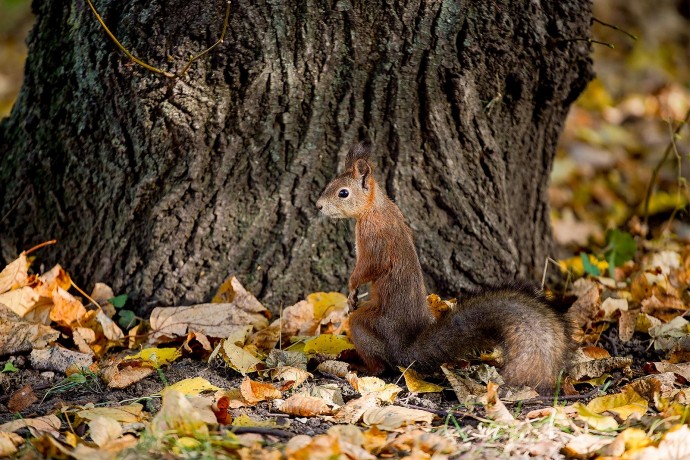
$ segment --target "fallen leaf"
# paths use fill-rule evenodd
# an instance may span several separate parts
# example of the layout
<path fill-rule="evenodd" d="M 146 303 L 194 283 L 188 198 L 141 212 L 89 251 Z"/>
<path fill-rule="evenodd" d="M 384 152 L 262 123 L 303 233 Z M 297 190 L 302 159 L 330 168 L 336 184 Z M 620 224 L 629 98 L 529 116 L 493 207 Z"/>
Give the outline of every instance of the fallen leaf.
<path fill-rule="evenodd" d="M 578 402 L 572 405 L 576 410 L 580 419 L 586 422 L 591 428 L 602 431 L 616 430 L 618 428 L 618 424 L 613 417 L 601 415 L 591 410 L 586 406 Z"/>
<path fill-rule="evenodd" d="M 625 370 L 631 366 L 632 362 L 632 358 L 614 357 L 609 358 L 599 359 L 575 364 L 568 371 L 573 380 L 579 381 L 585 378 L 595 378 L 616 369 L 621 369 Z"/>
<path fill-rule="evenodd" d="M 277 380 L 275 379 L 285 382 L 291 381 L 295 383 L 292 388 L 297 388 L 309 378 L 314 376 L 305 370 L 299 368 L 288 366 L 284 366 L 278 368 L 272 369 L 270 373 L 272 379 Z"/>
<path fill-rule="evenodd" d="M 141 365 L 157 368 L 172 363 L 182 355 L 177 348 L 147 348 L 140 351 L 139 353 L 125 357 L 125 361 L 130 361 L 134 360 L 141 361 Z"/>
<path fill-rule="evenodd" d="M 19 257 L 5 267 L 0 274 L 0 294 L 7 292 L 7 291 L 21 287 L 25 284 L 28 277 L 28 270 L 29 264 L 26 257 L 26 253 L 22 252 Z"/>
<path fill-rule="evenodd" d="M 383 402 L 392 402 L 402 390 L 402 388 L 394 384 L 389 384 L 377 377 L 366 376 L 364 377 L 358 377 L 355 373 L 350 373 L 345 377 L 354 389 L 364 396 L 368 394 L 374 394 L 376 398 Z"/>
<path fill-rule="evenodd" d="M 257 370 L 257 365 L 261 363 L 261 361 L 251 353 L 245 349 L 236 345 L 229 340 L 225 340 L 221 345 L 222 355 L 225 361 L 243 375 Z"/>
<path fill-rule="evenodd" d="M 314 306 L 309 302 L 305 300 L 297 303 L 284 309 L 280 318 L 273 322 L 271 326 L 276 325 L 281 330 L 284 342 L 295 336 L 313 336 L 316 331 L 316 323 L 314 317 Z"/>
<path fill-rule="evenodd" d="M 379 402 L 374 394 L 368 394 L 359 398 L 352 399 L 338 409 L 334 416 L 334 421 L 338 423 L 343 423 L 354 424 L 358 423 L 364 413 L 368 410 L 379 406 Z"/>
<path fill-rule="evenodd" d="M 45 348 L 59 338 L 60 333 L 51 327 L 40 324 L 27 321 L 22 319 L 13 312 L 4 306 L 0 304 L 0 356 L 11 355 L 28 352 L 34 349 L 41 349 Z"/>
<path fill-rule="evenodd" d="M 123 389 L 149 376 L 155 372 L 154 368 L 149 367 L 133 366 L 119 363 L 108 366 L 101 371 L 101 377 L 110 389 Z"/>
<path fill-rule="evenodd" d="M 690 363 L 681 363 L 673 364 L 666 362 L 655 362 L 651 364 L 656 368 L 659 373 L 671 372 L 682 377 L 687 381 L 685 382 L 690 382 Z"/>
<path fill-rule="evenodd" d="M 0 432 L 0 458 L 8 457 L 18 452 L 18 447 L 22 445 L 25 441 L 24 438 L 14 433 Z"/>
<path fill-rule="evenodd" d="M 20 412 L 24 410 L 38 400 L 37 396 L 34 393 L 31 385 L 27 384 L 12 394 L 7 404 L 7 408 L 12 412 Z"/>
<path fill-rule="evenodd" d="M 76 412 L 75 417 L 76 415 L 77 424 L 80 424 L 85 421 L 87 422 L 92 421 L 100 417 L 111 419 L 123 424 L 130 424 L 138 422 L 142 420 L 144 416 L 143 409 L 143 405 L 138 403 L 133 403 L 128 405 L 109 407 L 98 407 L 80 410 Z"/>
<path fill-rule="evenodd" d="M 174 391 L 179 392 L 185 395 L 197 395 L 203 392 L 220 390 L 220 388 L 212 384 L 207 380 L 201 377 L 195 377 L 189 378 L 177 382 L 163 389 L 162 393 L 169 391 Z"/>
<path fill-rule="evenodd" d="M 686 459 L 690 457 L 690 429 L 685 425 L 676 425 L 675 429 L 668 431 L 660 442 L 657 447 L 651 446 L 643 449 L 637 452 L 635 458 L 641 460 L 674 459 Z"/>
<path fill-rule="evenodd" d="M 599 311 L 600 303 L 600 293 L 598 285 L 594 282 L 590 280 L 582 278 L 576 281 L 573 286 L 575 291 L 580 293 L 577 299 L 570 308 L 567 315 L 579 326 L 584 328 L 589 324 Z"/>
<path fill-rule="evenodd" d="M 412 369 L 400 367 L 398 368 L 403 374 L 408 391 L 416 393 L 428 393 L 441 392 L 444 388 L 438 385 L 424 381 L 418 373 Z"/>
<path fill-rule="evenodd" d="M 337 408 L 345 404 L 343 400 L 342 394 L 338 385 L 334 384 L 325 384 L 321 385 L 316 385 L 312 387 L 309 391 L 309 396 L 316 397 L 322 399 L 333 408 Z"/>
<path fill-rule="evenodd" d="M 103 331 L 104 336 L 109 340 L 114 341 L 120 341 L 124 339 L 124 334 L 118 325 L 109 317 L 102 311 L 98 311 L 96 315 L 96 319 L 101 326 Z"/>
<path fill-rule="evenodd" d="M 599 414 L 606 411 L 616 413 L 621 419 L 625 420 L 634 413 L 642 415 L 646 413 L 648 406 L 648 402 L 638 394 L 631 388 L 631 387 L 627 387 L 622 393 L 602 396 L 595 398 L 587 404 L 587 408 L 593 412 Z"/>
<path fill-rule="evenodd" d="M 466 377 L 459 375 L 442 365 L 441 369 L 449 382 L 459 402 L 466 404 L 475 400 L 479 396 L 483 395 L 486 387 Z"/>
<path fill-rule="evenodd" d="M 302 416 L 306 417 L 320 415 L 328 415 L 332 413 L 332 411 L 328 404 L 322 399 L 310 396 L 299 394 L 295 394 L 285 400 L 277 400 L 273 402 L 276 408 L 282 412 L 292 415 Z"/>
<path fill-rule="evenodd" d="M 604 438 L 590 434 L 581 434 L 570 440 L 563 448 L 563 453 L 570 457 L 582 459 L 590 458 L 598 451 L 612 442 L 612 438 Z"/>
<path fill-rule="evenodd" d="M 106 417 L 100 416 L 95 418 L 88 423 L 91 438 L 99 447 L 103 447 L 107 444 L 121 437 L 123 434 L 122 426 L 116 420 Z"/>
<path fill-rule="evenodd" d="M 339 336 L 328 334 L 324 334 L 306 341 L 304 351 L 307 354 L 316 354 L 316 353 L 334 356 L 339 355 L 342 351 L 355 348 L 351 341 L 345 336 Z"/>
<path fill-rule="evenodd" d="M 54 415 L 48 415 L 48 416 L 33 418 L 24 418 L 10 421 L 0 425 L 0 432 L 11 433 L 23 428 L 28 428 L 33 436 L 37 437 L 44 433 L 50 433 L 56 437 L 59 436 L 59 432 L 61 425 L 60 419 Z"/>
<path fill-rule="evenodd" d="M 365 424 L 371 426 L 375 426 L 380 429 L 388 431 L 393 431 L 403 426 L 416 423 L 416 422 L 431 423 L 435 416 L 431 413 L 425 411 L 392 405 L 374 408 L 368 410 L 363 414 L 362 419 Z"/>
<path fill-rule="evenodd" d="M 511 413 L 507 409 L 502 401 L 498 398 L 498 385 L 490 381 L 487 385 L 487 394 L 478 400 L 483 403 L 485 407 L 487 417 L 492 420 L 502 422 L 514 422 L 515 420 Z"/>
<path fill-rule="evenodd" d="M 52 298 L 54 305 L 50 312 L 50 319 L 55 322 L 64 326 L 69 327 L 74 323 L 80 320 L 87 312 L 87 311 L 82 302 L 64 289 L 60 287 L 57 287 L 53 292 Z"/>
<path fill-rule="evenodd" d="M 262 401 L 273 399 L 281 398 L 281 392 L 278 390 L 271 384 L 254 381 L 246 377 L 242 382 L 240 386 L 240 391 L 243 398 L 250 404 L 255 404 Z"/>
<path fill-rule="evenodd" d="M 195 439 L 200 438 L 207 438 L 209 434 L 208 424 L 205 422 L 210 416 L 212 420 L 216 420 L 215 416 L 210 406 L 210 401 L 207 411 L 194 406 L 190 400 L 180 392 L 174 391 L 168 391 L 163 394 L 161 408 L 152 421 L 150 426 L 151 432 L 155 437 L 159 438 L 167 435 L 168 433 L 173 432 L 179 437 L 188 436 Z"/>
<path fill-rule="evenodd" d="M 32 351 L 30 355 L 30 361 L 33 368 L 37 370 L 46 371 L 54 371 L 64 373 L 71 367 L 75 367 L 79 369 L 90 366 L 93 361 L 92 355 L 72 351 L 57 345 L 44 349 L 37 349 Z"/>
<path fill-rule="evenodd" d="M 341 361 L 331 360 L 327 360 L 322 362 L 317 366 L 317 370 L 323 374 L 336 377 L 343 378 L 347 375 L 350 370 L 350 367 L 348 363 Z"/>
<path fill-rule="evenodd" d="M 38 305 L 39 296 L 30 286 L 26 286 L 0 294 L 0 305 L 4 305 L 7 307 L 20 317 L 24 317 Z"/>

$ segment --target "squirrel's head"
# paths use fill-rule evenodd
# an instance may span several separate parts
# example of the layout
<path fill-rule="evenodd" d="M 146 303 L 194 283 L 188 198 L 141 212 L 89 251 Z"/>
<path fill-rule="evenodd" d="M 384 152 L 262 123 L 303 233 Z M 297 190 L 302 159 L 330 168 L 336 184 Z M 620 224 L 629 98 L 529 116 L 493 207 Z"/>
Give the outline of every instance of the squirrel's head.
<path fill-rule="evenodd" d="M 345 171 L 330 182 L 322 193 L 316 204 L 317 208 L 326 215 L 333 218 L 357 218 L 369 209 L 373 204 L 375 184 L 372 174 L 372 169 L 369 159 L 372 145 L 368 142 L 360 142 L 351 148 L 346 157 L 345 166 Z"/>

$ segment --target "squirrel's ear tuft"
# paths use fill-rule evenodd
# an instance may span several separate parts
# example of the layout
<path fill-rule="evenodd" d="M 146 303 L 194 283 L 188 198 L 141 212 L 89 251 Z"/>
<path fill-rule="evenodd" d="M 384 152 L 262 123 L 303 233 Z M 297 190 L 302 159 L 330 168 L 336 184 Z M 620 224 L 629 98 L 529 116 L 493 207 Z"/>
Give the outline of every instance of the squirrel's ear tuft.
<path fill-rule="evenodd" d="M 361 185 L 364 190 L 368 190 L 368 182 L 367 180 L 371 172 L 371 167 L 365 158 L 358 158 L 355 162 L 353 167 L 353 171 L 352 173 L 355 180 L 361 180 Z"/>
<path fill-rule="evenodd" d="M 372 145 L 370 141 L 366 140 L 358 143 L 353 146 L 348 153 L 346 157 L 345 165 L 345 169 L 348 170 L 352 169 L 356 161 L 360 159 L 368 161 L 372 149 Z"/>

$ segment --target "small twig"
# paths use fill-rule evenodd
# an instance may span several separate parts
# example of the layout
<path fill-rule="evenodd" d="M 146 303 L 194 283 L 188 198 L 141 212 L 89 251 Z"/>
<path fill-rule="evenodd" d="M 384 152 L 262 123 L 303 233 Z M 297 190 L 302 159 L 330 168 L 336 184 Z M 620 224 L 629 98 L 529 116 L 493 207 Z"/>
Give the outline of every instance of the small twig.
<path fill-rule="evenodd" d="M 92 303 L 98 307 L 100 311 L 104 311 L 103 310 L 99 303 L 97 302 L 88 295 L 74 283 L 74 281 L 70 279 L 71 286 L 75 288 L 79 293 L 83 295 Z"/>
<path fill-rule="evenodd" d="M 572 395 L 561 396 L 556 399 L 559 401 L 573 401 L 587 399 L 598 395 L 600 388 L 596 387 L 589 392 L 584 394 Z M 555 396 L 538 396 L 538 397 L 522 400 L 522 404 L 528 404 L 542 402 L 549 402 L 553 400 Z M 512 402 L 503 402 L 506 404 L 514 404 L 518 401 Z"/>
<path fill-rule="evenodd" d="M 252 433 L 264 435 L 267 435 L 285 438 L 290 438 L 296 435 L 295 434 L 284 430 L 270 428 L 264 427 L 234 427 L 228 431 L 237 434 L 243 434 Z"/>
<path fill-rule="evenodd" d="M 592 17 L 592 21 L 600 24 L 604 26 L 618 31 L 628 36 L 634 40 L 637 40 L 638 38 L 636 35 L 632 34 L 621 28 L 612 24 L 608 23 L 605 22 L 600 20 L 595 17 Z"/>
<path fill-rule="evenodd" d="M 690 119 L 690 110 L 689 108 L 683 119 L 673 132 L 670 141 L 665 150 L 662 158 L 652 171 L 652 175 L 646 191 L 644 202 L 644 226 L 648 228 L 649 214 L 649 204 L 654 186 L 656 182 L 659 172 L 673 150 L 675 146 L 675 138 L 683 127 L 687 124 Z"/>
<path fill-rule="evenodd" d="M 226 9 L 223 27 L 220 37 L 214 44 L 198 54 L 191 57 L 181 71 L 174 73 L 160 69 L 143 61 L 132 54 L 128 49 L 124 47 L 107 26 L 102 18 L 95 8 L 91 0 L 86 0 L 90 8 L 103 29 L 110 38 L 115 44 L 130 60 L 146 69 L 150 71 L 164 76 L 171 79 L 179 78 L 185 75 L 193 62 L 206 55 L 218 45 L 223 42 L 229 22 L 231 0 L 226 0 Z"/>
<path fill-rule="evenodd" d="M 43 247 L 57 243 L 57 240 L 51 240 L 44 242 L 37 245 L 33 247 L 28 250 L 24 251 L 25 254 L 28 254 L 34 251 Z"/>
<path fill-rule="evenodd" d="M 605 46 L 609 48 L 613 49 L 616 47 L 612 44 L 597 40 L 588 38 L 573 38 L 571 39 L 561 39 L 557 40 L 557 43 L 568 42 L 572 42 L 583 41 L 587 42 L 591 44 L 597 44 Z"/>

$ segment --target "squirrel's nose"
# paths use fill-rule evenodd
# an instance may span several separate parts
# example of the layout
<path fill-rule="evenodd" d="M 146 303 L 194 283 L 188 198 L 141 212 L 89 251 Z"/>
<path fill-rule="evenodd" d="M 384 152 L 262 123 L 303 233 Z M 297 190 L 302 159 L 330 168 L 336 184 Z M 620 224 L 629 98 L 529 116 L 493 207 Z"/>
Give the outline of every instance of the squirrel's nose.
<path fill-rule="evenodd" d="M 322 210 L 323 206 L 322 204 L 317 203 L 317 205 L 316 206 L 318 210 Z"/>

